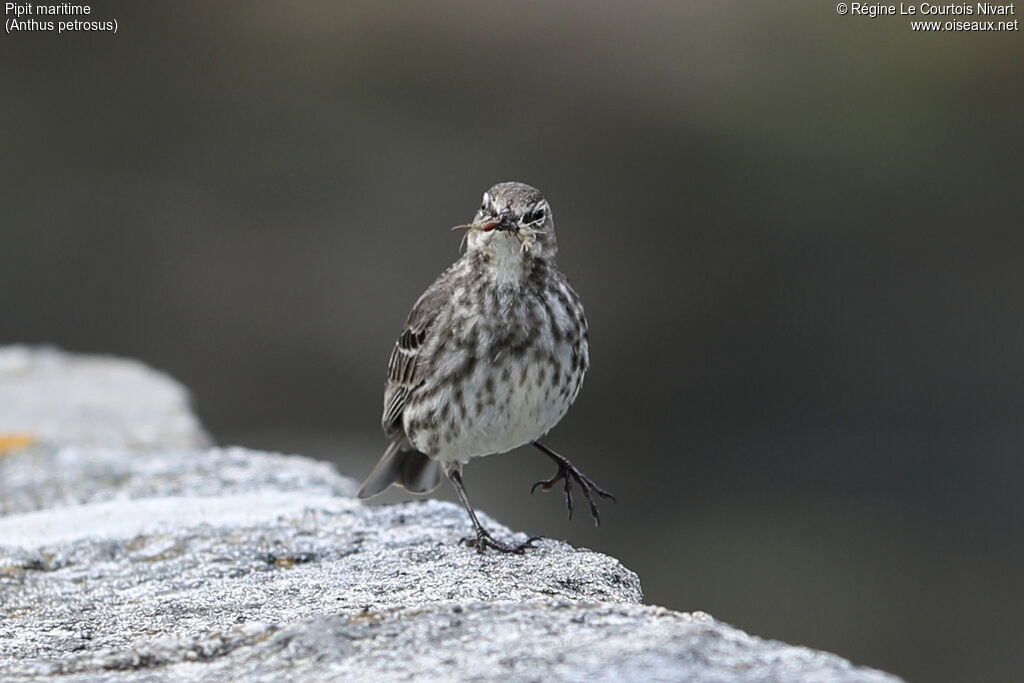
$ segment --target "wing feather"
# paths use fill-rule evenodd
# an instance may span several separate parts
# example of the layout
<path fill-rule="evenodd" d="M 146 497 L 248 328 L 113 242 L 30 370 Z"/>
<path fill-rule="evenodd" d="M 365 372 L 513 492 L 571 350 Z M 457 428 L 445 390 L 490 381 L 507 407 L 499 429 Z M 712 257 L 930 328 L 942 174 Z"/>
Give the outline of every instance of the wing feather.
<path fill-rule="evenodd" d="M 384 397 L 384 409 L 382 417 L 382 428 L 390 438 L 402 430 L 402 415 L 409 398 L 423 383 L 426 370 L 426 360 L 421 357 L 421 351 L 426 345 L 442 310 L 450 300 L 453 289 L 450 279 L 451 272 L 451 268 L 429 287 L 415 304 L 397 341 L 390 357 Z"/>

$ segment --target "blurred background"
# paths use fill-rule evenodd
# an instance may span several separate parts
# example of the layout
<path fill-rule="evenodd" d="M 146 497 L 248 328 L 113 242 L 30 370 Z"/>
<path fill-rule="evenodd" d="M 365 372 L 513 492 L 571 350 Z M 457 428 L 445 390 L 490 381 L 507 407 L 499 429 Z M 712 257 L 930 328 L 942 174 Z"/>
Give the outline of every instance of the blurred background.
<path fill-rule="evenodd" d="M 681 610 L 701 609 L 758 635 L 821 648 L 919 681 L 1010 680 L 1023 671 L 1024 594 L 1024 277 L 1021 222 L 1024 54 L 1020 33 L 914 33 L 907 19 L 839 16 L 830 2 L 668 2 L 325 2 L 104 2 L 93 7 L 93 19 L 118 18 L 119 34 L 14 34 L 1 37 L 0 342 L 49 343 L 72 350 L 135 356 L 188 384 L 201 417 L 218 442 L 314 455 L 361 480 L 386 445 L 379 429 L 385 363 L 407 312 L 421 292 L 458 254 L 459 237 L 448 228 L 470 218 L 489 185 L 514 178 L 542 188 L 557 216 L 561 265 L 584 298 L 591 327 L 592 370 L 574 408 L 547 441 L 619 497 L 596 530 L 584 514 L 567 523 L 560 493 L 529 495 L 530 484 L 553 473 L 549 460 L 531 448 L 473 463 L 466 481 L 476 505 L 513 528 L 563 539 L 612 554 L 640 574 L 648 601 Z"/>

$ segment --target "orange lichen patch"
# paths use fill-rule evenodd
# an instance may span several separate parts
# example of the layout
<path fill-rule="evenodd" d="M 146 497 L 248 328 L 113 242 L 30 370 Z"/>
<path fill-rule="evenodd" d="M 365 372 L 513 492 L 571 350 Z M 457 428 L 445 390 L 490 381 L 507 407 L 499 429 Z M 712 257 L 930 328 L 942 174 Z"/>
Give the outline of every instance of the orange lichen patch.
<path fill-rule="evenodd" d="M 35 437 L 30 434 L 24 433 L 0 433 L 0 456 L 28 446 L 35 442 Z"/>

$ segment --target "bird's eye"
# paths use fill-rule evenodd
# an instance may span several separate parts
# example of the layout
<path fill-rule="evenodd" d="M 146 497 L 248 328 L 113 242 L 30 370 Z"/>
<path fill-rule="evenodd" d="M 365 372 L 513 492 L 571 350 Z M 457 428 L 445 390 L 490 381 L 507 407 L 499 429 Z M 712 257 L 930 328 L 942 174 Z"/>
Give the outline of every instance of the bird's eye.
<path fill-rule="evenodd" d="M 543 221 L 546 217 L 546 213 L 543 207 L 538 207 L 528 212 L 524 219 L 524 223 L 530 224 Z"/>

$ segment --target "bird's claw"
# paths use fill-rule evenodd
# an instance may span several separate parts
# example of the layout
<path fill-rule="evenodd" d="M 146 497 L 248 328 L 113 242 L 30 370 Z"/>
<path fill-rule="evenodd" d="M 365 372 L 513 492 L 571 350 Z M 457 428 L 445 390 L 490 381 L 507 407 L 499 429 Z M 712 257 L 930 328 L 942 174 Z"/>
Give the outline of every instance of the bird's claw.
<path fill-rule="evenodd" d="M 580 487 L 588 501 L 590 511 L 596 526 L 600 526 L 600 513 L 593 495 L 616 501 L 615 496 L 599 486 L 569 462 L 564 462 L 558 462 L 558 470 L 553 478 L 536 482 L 531 488 L 531 495 L 539 486 L 544 491 L 550 491 L 560 481 L 564 482 L 564 489 L 568 514 L 570 521 L 574 511 L 571 485 L 573 480 Z"/>
<path fill-rule="evenodd" d="M 538 487 L 541 487 L 544 492 L 550 491 L 559 480 L 564 479 L 564 469 L 560 468 L 556 476 L 550 479 L 538 481 L 532 485 L 530 492 L 532 495 Z"/>
<path fill-rule="evenodd" d="M 524 543 L 517 545 L 509 545 L 495 539 L 488 533 L 482 530 L 478 530 L 475 536 L 463 538 L 460 542 L 468 547 L 475 548 L 479 553 L 483 554 L 488 548 L 502 553 L 523 554 L 525 550 L 535 548 L 534 543 L 542 537 L 534 536 L 529 538 Z"/>

